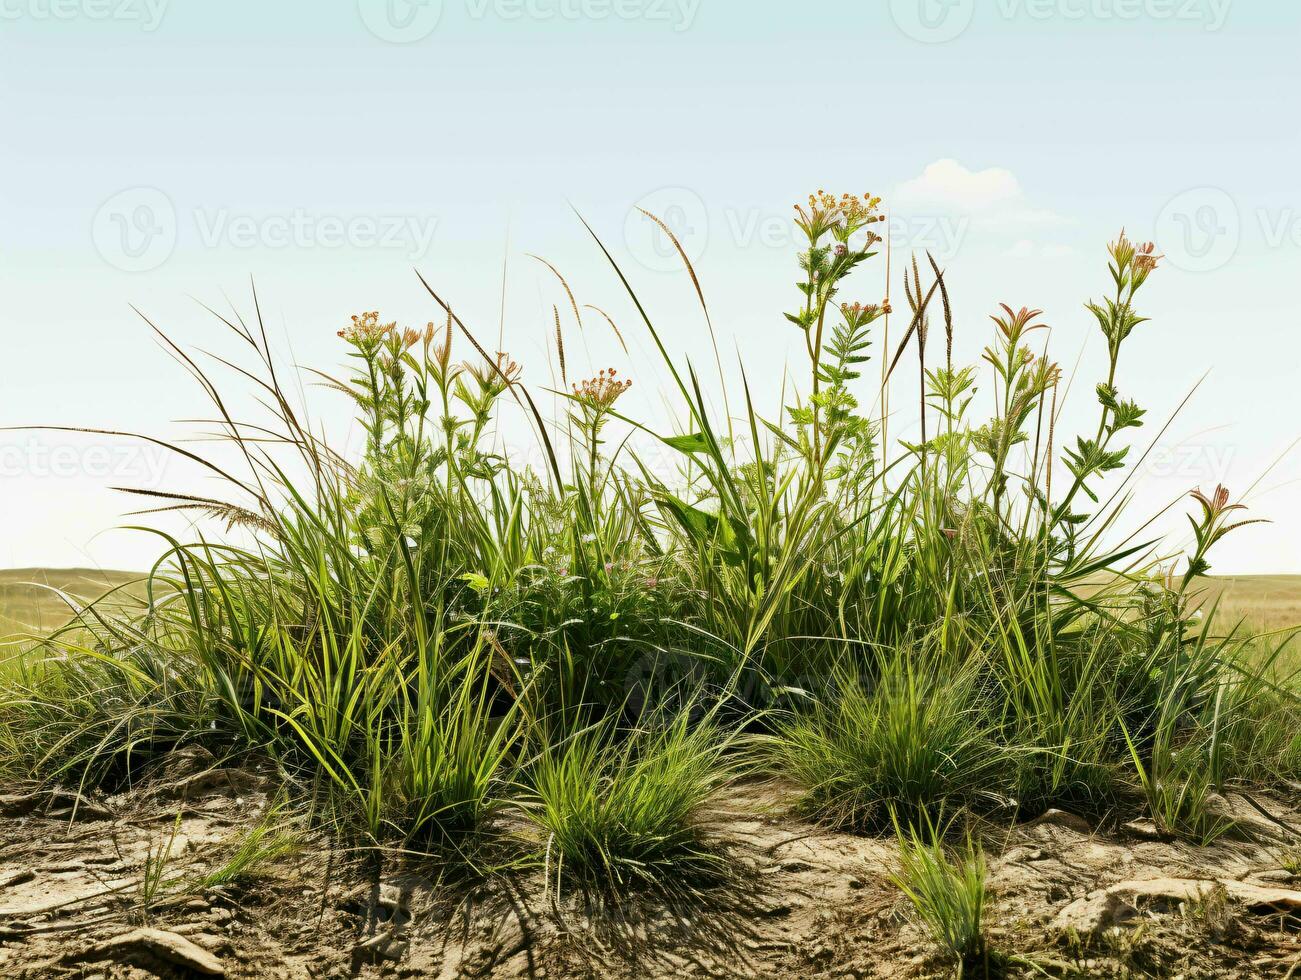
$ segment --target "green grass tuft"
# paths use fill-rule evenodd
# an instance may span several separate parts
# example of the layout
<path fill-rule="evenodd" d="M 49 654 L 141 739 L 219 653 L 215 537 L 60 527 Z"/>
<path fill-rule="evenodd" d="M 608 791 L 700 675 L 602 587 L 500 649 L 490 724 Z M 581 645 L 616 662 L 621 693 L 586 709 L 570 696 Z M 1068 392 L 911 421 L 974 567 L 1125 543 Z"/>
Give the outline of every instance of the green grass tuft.
<path fill-rule="evenodd" d="M 706 841 L 699 818 L 710 797 L 737 773 L 737 763 L 728 751 L 735 739 L 711 722 L 692 724 L 686 711 L 673 718 L 649 717 L 631 733 L 618 737 L 605 725 L 582 731 L 545 750 L 533 766 L 532 781 L 535 797 L 526 812 L 544 836 L 547 865 L 558 883 L 571 874 L 583 882 L 619 885 L 664 885 L 671 880 L 718 878 L 727 867 L 717 848 Z"/>
<path fill-rule="evenodd" d="M 843 667 L 836 670 L 825 693 L 808 709 L 798 709 L 790 719 L 781 723 L 771 745 L 779 770 L 805 788 L 804 807 L 814 815 L 835 825 L 875 829 L 887 828 L 894 811 L 911 821 L 935 815 L 947 805 L 973 804 L 997 797 L 1002 755 L 992 739 L 993 725 L 972 670 L 952 672 L 940 665 L 921 663 L 905 653 L 882 656 L 874 678 L 865 678 Z"/>
<path fill-rule="evenodd" d="M 986 868 L 983 855 L 969 839 L 963 850 L 950 854 L 932 827 L 925 837 L 913 825 L 902 831 L 895 825 L 900 848 L 900 870 L 893 878 L 933 937 L 945 952 L 957 960 L 960 974 L 987 959 L 984 931 L 984 915 L 986 904 Z"/>

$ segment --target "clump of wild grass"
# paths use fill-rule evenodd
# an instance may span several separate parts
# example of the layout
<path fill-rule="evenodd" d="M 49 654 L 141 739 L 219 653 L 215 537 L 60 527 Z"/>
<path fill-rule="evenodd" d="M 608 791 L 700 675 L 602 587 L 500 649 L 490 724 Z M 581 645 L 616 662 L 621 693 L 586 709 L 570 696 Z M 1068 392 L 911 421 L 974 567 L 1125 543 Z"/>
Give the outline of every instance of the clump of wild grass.
<path fill-rule="evenodd" d="M 1217 941 L 1224 941 L 1232 935 L 1237 925 L 1225 886 L 1221 883 L 1217 883 L 1185 904 L 1182 911 L 1186 919 Z"/>
<path fill-rule="evenodd" d="M 285 825 L 293 820 L 282 805 L 277 805 L 270 808 L 239 842 L 221 865 L 202 876 L 194 885 L 200 889 L 219 888 L 247 881 L 262 873 L 269 866 L 297 852 L 303 845 L 302 835 L 292 826 Z"/>
<path fill-rule="evenodd" d="M 147 921 L 156 903 L 168 892 L 183 884 L 183 876 L 173 870 L 173 853 L 183 817 L 183 811 L 178 810 L 166 838 L 150 841 L 142 861 L 139 878 L 135 885 L 133 914 L 142 921 Z"/>
<path fill-rule="evenodd" d="M 1233 821 L 1216 810 L 1215 778 L 1205 748 L 1195 742 L 1176 747 L 1171 744 L 1172 734 L 1165 725 L 1158 730 L 1147 764 L 1126 733 L 1136 774 L 1151 816 L 1158 831 L 1164 834 L 1187 838 L 1201 846 L 1208 846 L 1233 827 Z"/>
<path fill-rule="evenodd" d="M 1208 840 L 1207 797 L 1224 780 L 1295 771 L 1301 751 L 1281 716 L 1299 710 L 1291 684 L 1242 663 L 1236 642 L 1197 628 L 1188 597 L 1218 541 L 1244 524 L 1225 490 L 1196 494 L 1195 543 L 1179 576 L 1156 546 L 1120 532 L 1133 444 L 1147 414 L 1129 390 L 1128 339 L 1147 323 L 1138 306 L 1160 256 L 1122 234 L 1108 246 L 1106 294 L 1086 305 L 1106 343 L 1107 371 L 1094 390 L 1097 418 L 1078 433 L 1059 432 L 1061 372 L 1043 344 L 1041 311 L 1001 305 L 978 364 L 954 363 L 956 315 L 943 268 L 929 256 L 904 263 L 904 306 L 848 298 L 881 249 L 879 199 L 817 193 L 796 211 L 802 243 L 794 307 L 785 315 L 802 348 L 798 390 L 765 391 L 744 376 L 739 388 L 672 354 L 615 257 L 600 246 L 666 370 L 678 415 L 675 435 L 639 423 L 627 377 L 608 365 L 582 372 L 571 344 L 548 420 L 516 359 L 487 348 L 426 282 L 439 321 L 414 330 L 363 312 L 340 332 L 346 369 L 313 377 L 353 405 L 365 446 L 346 456 L 325 440 L 274 356 L 261 319 L 223 318 L 251 365 L 220 356 L 209 363 L 162 339 L 209 399 L 227 454 L 162 443 L 215 478 L 219 490 L 139 492 L 146 508 L 202 516 L 223 530 L 187 541 L 160 534 L 162 555 L 143 583 L 143 611 L 92 603 L 73 628 L 56 632 L 0 685 L 0 768 L 85 785 L 124 783 L 185 743 L 263 751 L 328 794 L 342 831 L 450 853 L 494 826 L 505 809 L 523 806 L 549 842 L 552 868 L 623 884 L 718 868 L 695 823 L 706 798 L 733 771 L 737 732 L 770 725 L 772 759 L 805 787 L 809 809 L 833 822 L 880 828 L 891 809 L 912 820 L 994 799 L 1026 809 L 1114 804 L 1132 771 L 1163 822 Z M 689 681 L 690 695 L 728 708 L 628 726 L 629 692 L 655 706 Z M 495 422 L 517 409 L 534 430 L 542 465 L 520 468 L 498 445 Z M 899 371 L 916 380 L 917 437 L 891 431 Z M 552 306 L 560 355 L 567 311 L 582 316 L 571 285 L 550 265 L 566 295 Z M 212 373 L 227 369 L 256 395 L 242 411 Z M 718 350 L 700 276 L 687 263 L 713 349 Z M 1205 745 L 1205 774 L 1170 746 Z M 647 443 L 678 465 L 651 467 Z"/>
<path fill-rule="evenodd" d="M 1301 847 L 1292 846 L 1279 850 L 1275 855 L 1280 869 L 1286 872 L 1294 878 L 1301 877 Z"/>
<path fill-rule="evenodd" d="M 900 652 L 880 657 L 874 677 L 866 678 L 844 666 L 837 669 L 823 695 L 779 724 L 772 746 L 780 770 L 805 788 L 804 807 L 814 815 L 838 826 L 886 828 L 895 812 L 912 821 L 936 815 L 947 805 L 963 805 L 994 797 L 1000 778 L 1001 753 L 993 741 L 991 720 L 972 670 L 947 670 Z"/>
<path fill-rule="evenodd" d="M 932 826 L 926 837 L 912 825 L 901 831 L 896 823 L 896 832 L 900 849 L 900 869 L 891 879 L 904 894 L 939 946 L 958 962 L 959 974 L 988 960 L 984 930 L 984 916 L 986 904 L 986 867 L 983 855 L 970 838 L 963 849 L 950 853 Z"/>
<path fill-rule="evenodd" d="M 708 799 L 737 772 L 737 762 L 728 754 L 736 738 L 709 721 L 693 725 L 685 711 L 670 719 L 651 714 L 633 731 L 620 736 L 604 725 L 583 730 L 544 750 L 530 773 L 533 795 L 526 812 L 545 837 L 545 853 L 549 874 L 559 883 L 567 874 L 587 884 L 630 886 L 719 878 L 727 867 L 716 846 L 706 841 L 699 820 Z"/>
<path fill-rule="evenodd" d="M 520 730 L 515 708 L 493 717 L 491 707 L 491 672 L 462 667 L 442 681 L 429 677 L 426 669 L 418 668 L 417 694 L 396 717 L 389 739 L 390 747 L 377 767 L 384 780 L 383 787 L 368 800 L 378 817 L 408 842 L 446 844 L 485 830 L 506 803 L 505 787 L 512 777 Z"/>

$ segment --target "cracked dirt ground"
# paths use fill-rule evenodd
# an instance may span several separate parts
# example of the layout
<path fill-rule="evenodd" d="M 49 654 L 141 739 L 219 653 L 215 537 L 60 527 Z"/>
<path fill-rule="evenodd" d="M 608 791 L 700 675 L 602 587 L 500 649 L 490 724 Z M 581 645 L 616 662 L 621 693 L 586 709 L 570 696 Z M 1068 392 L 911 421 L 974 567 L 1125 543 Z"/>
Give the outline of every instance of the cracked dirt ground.
<path fill-rule="evenodd" d="M 324 835 L 304 832 L 293 851 L 259 867 L 251 878 L 205 887 L 200 880 L 224 864 L 272 805 L 276 781 L 249 769 L 220 767 L 201 753 L 187 753 L 131 792 L 105 797 L 10 786 L 0 800 L 0 976 L 19 978 L 281 977 L 927 977 L 953 974 L 889 879 L 896 857 L 893 840 L 832 832 L 793 816 L 789 788 L 754 783 L 734 787 L 716 801 L 709 828 L 738 871 L 730 883 L 695 893 L 627 896 L 614 905 L 559 887 L 535 861 L 473 880 L 440 881 L 437 864 L 335 848 Z M 1003 975 L 1134 977 L 1301 977 L 1301 881 L 1283 868 L 1301 819 L 1292 800 L 1232 796 L 1224 803 L 1238 821 L 1237 830 L 1206 849 L 1162 838 L 1143 820 L 1116 826 L 1057 811 L 1011 828 L 988 827 L 982 835 L 989 859 L 989 935 L 993 948 L 1019 958 Z"/>

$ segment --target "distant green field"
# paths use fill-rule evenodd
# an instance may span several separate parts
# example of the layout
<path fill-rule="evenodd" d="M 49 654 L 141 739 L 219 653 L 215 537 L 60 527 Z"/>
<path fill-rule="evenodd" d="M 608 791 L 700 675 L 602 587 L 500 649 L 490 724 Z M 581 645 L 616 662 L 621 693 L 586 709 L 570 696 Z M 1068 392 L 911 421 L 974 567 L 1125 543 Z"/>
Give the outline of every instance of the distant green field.
<path fill-rule="evenodd" d="M 64 594 L 74 602 L 84 603 L 99 597 L 114 588 L 140 578 L 140 574 L 112 570 L 27 568 L 0 571 L 0 640 L 10 640 L 24 635 L 45 634 L 69 622 L 75 615 Z"/>
<path fill-rule="evenodd" d="M 112 570 L 27 568 L 0 571 L 0 641 L 14 641 L 17 637 L 45 634 L 69 622 L 73 614 L 60 592 L 79 602 L 87 602 L 117 587 L 141 578 L 139 573 Z M 1301 626 L 1301 575 L 1254 575 L 1211 579 L 1204 591 L 1207 605 L 1218 596 L 1220 621 L 1228 624 L 1243 619 L 1251 631 L 1274 631 Z"/>
<path fill-rule="evenodd" d="M 1207 608 L 1218 598 L 1217 621 L 1232 624 L 1244 619 L 1246 628 L 1254 632 L 1278 631 L 1301 626 L 1301 575 L 1253 575 L 1233 577 L 1212 578 L 1204 591 Z"/>

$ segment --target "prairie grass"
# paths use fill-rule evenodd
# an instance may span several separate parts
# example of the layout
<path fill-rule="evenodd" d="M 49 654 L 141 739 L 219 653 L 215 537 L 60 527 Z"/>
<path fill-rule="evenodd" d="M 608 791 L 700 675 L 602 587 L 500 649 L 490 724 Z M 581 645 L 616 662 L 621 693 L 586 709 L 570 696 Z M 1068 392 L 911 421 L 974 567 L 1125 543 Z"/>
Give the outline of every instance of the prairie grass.
<path fill-rule="evenodd" d="M 224 887 L 243 882 L 255 877 L 276 861 L 299 850 L 303 843 L 300 835 L 292 830 L 283 829 L 283 823 L 292 822 L 292 816 L 285 813 L 280 806 L 272 806 L 263 817 L 239 842 L 223 863 L 198 879 L 191 887 L 202 889 Z"/>
<path fill-rule="evenodd" d="M 977 672 L 971 668 L 946 670 L 943 665 L 926 664 L 905 653 L 884 658 L 868 682 L 847 665 L 834 669 L 822 702 L 811 710 L 799 711 L 777 725 L 772 751 L 779 768 L 807 789 L 803 805 L 813 814 L 839 826 L 885 829 L 896 814 L 912 822 L 935 817 L 946 806 L 984 803 L 1005 758 L 993 738 L 993 722 L 978 686 Z"/>
<path fill-rule="evenodd" d="M 41 638 L 77 619 L 88 606 L 94 605 L 115 616 L 141 609 L 139 590 L 142 575 L 112 570 L 23 568 L 0 571 L 0 679 L 18 672 L 27 656 L 39 643 Z"/>
<path fill-rule="evenodd" d="M 1196 591 L 1206 604 L 1218 603 L 1218 614 L 1222 621 L 1229 623 L 1243 622 L 1247 633 L 1266 633 L 1281 635 L 1298 628 L 1301 623 L 1301 576 L 1289 575 L 1252 575 L 1227 577 L 1207 576 Z"/>
<path fill-rule="evenodd" d="M 121 571 L 81 568 L 65 569 L 26 568 L 0 570 L 0 639 L 47 634 L 73 620 L 79 609 L 96 600 L 105 599 L 108 593 L 121 589 L 117 597 L 125 606 L 139 601 L 139 593 L 133 594 L 135 585 L 143 578 L 140 574 Z"/>
<path fill-rule="evenodd" d="M 522 816 L 538 827 L 537 858 L 559 870 L 628 887 L 718 865 L 698 832 L 702 808 L 754 750 L 765 772 L 796 781 L 817 818 L 879 830 L 892 810 L 907 824 L 962 806 L 1022 817 L 1054 805 L 1101 811 L 1144 807 L 1186 830 L 1212 787 L 1301 776 L 1297 697 L 1275 639 L 1241 635 L 1198 607 L 1217 541 L 1249 524 L 1223 488 L 1190 492 L 1195 545 L 1182 555 L 1129 533 L 1124 510 L 1147 415 L 1129 390 L 1128 338 L 1148 325 L 1139 304 L 1160 257 L 1122 235 L 1108 246 L 1104 297 L 1086 304 L 1106 344 L 1108 368 L 1093 390 L 1096 423 L 1064 432 L 1062 373 L 1044 345 L 1040 310 L 1000 306 L 978 364 L 953 363 L 954 311 L 943 269 L 927 255 L 905 263 L 900 304 L 840 301 L 858 269 L 879 254 L 879 200 L 817 193 L 796 210 L 803 247 L 788 321 L 803 350 L 778 414 L 762 414 L 747 376 L 730 392 L 701 377 L 708 367 L 672 354 L 617 259 L 592 235 L 669 377 L 677 426 L 663 433 L 623 412 L 629 380 L 609 366 L 583 371 L 573 347 L 559 366 L 561 418 L 544 418 L 519 362 L 487 348 L 427 282 L 437 321 L 413 330 L 362 312 L 339 332 L 345 366 L 306 375 L 352 405 L 365 445 L 349 456 L 335 449 L 294 394 L 299 379 L 273 356 L 255 296 L 251 317 L 220 317 L 244 355 L 208 359 L 157 334 L 208 399 L 222 446 L 208 454 L 165 444 L 214 479 L 208 492 L 136 491 L 143 508 L 206 519 L 186 541 L 159 532 L 161 556 L 138 585 L 139 606 L 95 602 L 28 652 L 0 687 L 0 766 L 82 786 L 124 786 L 179 745 L 263 753 L 327 799 L 337 833 L 472 859 L 471 842 L 505 835 Z M 520 468 L 497 449 L 492 426 L 510 404 L 531 423 L 543 465 Z M 919 389 L 917 438 L 892 440 L 890 403 L 905 371 Z M 252 418 L 236 413 L 217 376 L 228 371 L 262 406 Z M 561 275 L 570 302 L 554 310 L 560 347 L 580 304 Z M 687 263 L 706 330 L 714 336 L 701 278 Z M 676 467 L 651 467 L 644 445 L 670 453 Z"/>
<path fill-rule="evenodd" d="M 932 824 L 925 833 L 911 824 L 905 831 L 896 825 L 900 849 L 900 869 L 893 879 L 939 946 L 957 962 L 959 977 L 980 964 L 988 965 L 984 927 L 984 913 L 987 901 L 985 861 L 977 846 L 969 839 L 960 851 L 948 850 Z"/>
<path fill-rule="evenodd" d="M 604 725 L 579 731 L 557 745 L 548 745 L 531 769 L 533 799 L 526 812 L 545 837 L 546 864 L 559 884 L 567 872 L 600 887 L 644 884 L 661 887 L 671 881 L 718 879 L 727 869 L 717 849 L 706 842 L 699 821 L 700 813 L 714 793 L 738 772 L 738 760 L 727 752 L 737 738 L 710 721 L 693 722 L 690 713 L 680 711 L 672 718 L 650 715 L 619 739 Z"/>

